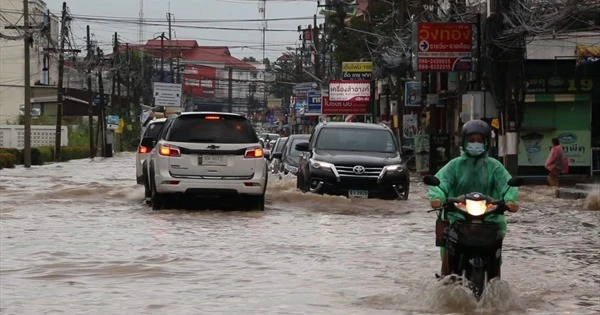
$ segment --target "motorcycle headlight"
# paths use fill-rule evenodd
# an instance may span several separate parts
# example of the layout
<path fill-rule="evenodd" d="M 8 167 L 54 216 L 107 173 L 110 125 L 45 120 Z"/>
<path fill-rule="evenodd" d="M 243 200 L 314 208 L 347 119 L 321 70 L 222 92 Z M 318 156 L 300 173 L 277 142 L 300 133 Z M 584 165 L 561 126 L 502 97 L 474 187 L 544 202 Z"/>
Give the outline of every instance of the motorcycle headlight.
<path fill-rule="evenodd" d="M 333 168 L 333 164 L 326 162 L 324 162 L 310 159 L 310 165 L 314 168 L 325 170 L 329 170 Z"/>
<path fill-rule="evenodd" d="M 459 209 L 465 211 L 473 216 L 480 216 L 490 211 L 494 210 L 498 206 L 489 204 L 484 200 L 474 201 L 476 200 L 471 200 L 467 199 L 465 203 L 455 203 L 455 206 Z"/>
<path fill-rule="evenodd" d="M 391 173 L 396 172 L 402 172 L 403 170 L 403 166 L 399 164 L 395 165 L 389 165 L 385 167 L 386 171 L 387 172 Z"/>

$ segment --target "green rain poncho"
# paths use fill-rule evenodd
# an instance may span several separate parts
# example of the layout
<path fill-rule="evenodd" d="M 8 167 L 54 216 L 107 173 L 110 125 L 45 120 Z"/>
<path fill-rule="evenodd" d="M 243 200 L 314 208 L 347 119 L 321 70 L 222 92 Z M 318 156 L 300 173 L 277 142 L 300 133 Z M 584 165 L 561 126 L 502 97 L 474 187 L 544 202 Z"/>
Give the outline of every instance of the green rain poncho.
<path fill-rule="evenodd" d="M 434 175 L 439 179 L 441 183 L 439 187 L 430 186 L 428 195 L 430 200 L 439 199 L 444 202 L 446 197 L 442 190 L 446 191 L 452 197 L 473 192 L 478 192 L 490 196 L 495 199 L 500 199 L 503 193 L 509 187 L 507 183 L 511 176 L 502 164 L 497 160 L 488 156 L 486 153 L 476 157 L 471 156 L 463 152 L 460 156 L 452 160 Z M 502 231 L 503 238 L 506 233 L 507 223 L 504 215 L 495 214 L 486 217 L 485 221 L 497 223 Z M 451 225 L 458 220 L 465 220 L 464 216 L 458 213 L 440 213 L 443 218 L 447 218 Z M 505 201 L 518 202 L 518 188 L 512 186 L 508 191 L 505 197 Z M 443 256 L 445 248 L 441 247 L 441 253 Z"/>

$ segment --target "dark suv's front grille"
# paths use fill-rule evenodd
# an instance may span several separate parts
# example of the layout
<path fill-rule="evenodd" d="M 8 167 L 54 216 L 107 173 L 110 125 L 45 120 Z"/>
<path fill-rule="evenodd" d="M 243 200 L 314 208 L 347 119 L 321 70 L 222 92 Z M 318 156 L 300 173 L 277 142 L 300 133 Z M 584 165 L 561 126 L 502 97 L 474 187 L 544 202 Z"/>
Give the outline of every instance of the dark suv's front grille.
<path fill-rule="evenodd" d="M 336 168 L 340 176 L 375 176 L 379 176 L 382 170 L 382 167 L 369 167 L 358 165 L 351 166 L 335 165 Z"/>

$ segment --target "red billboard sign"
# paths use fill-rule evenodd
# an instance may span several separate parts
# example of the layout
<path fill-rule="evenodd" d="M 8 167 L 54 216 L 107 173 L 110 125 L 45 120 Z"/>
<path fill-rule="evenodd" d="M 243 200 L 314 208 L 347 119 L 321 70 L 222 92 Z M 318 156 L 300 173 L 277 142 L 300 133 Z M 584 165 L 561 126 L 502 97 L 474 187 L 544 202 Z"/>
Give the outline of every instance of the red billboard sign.
<path fill-rule="evenodd" d="M 328 96 L 324 96 L 322 99 L 322 115 L 351 115 L 353 114 L 358 115 L 365 115 L 367 112 L 367 102 L 336 101 L 330 101 Z"/>
<path fill-rule="evenodd" d="M 189 95 L 201 97 L 215 97 L 216 85 L 216 68 L 198 65 L 190 65 L 183 68 L 183 93 Z"/>
<path fill-rule="evenodd" d="M 440 72 L 473 71 L 472 55 L 473 37 L 473 24 L 465 23 L 418 23 L 416 35 L 417 55 L 417 61 L 416 70 L 422 72 Z"/>

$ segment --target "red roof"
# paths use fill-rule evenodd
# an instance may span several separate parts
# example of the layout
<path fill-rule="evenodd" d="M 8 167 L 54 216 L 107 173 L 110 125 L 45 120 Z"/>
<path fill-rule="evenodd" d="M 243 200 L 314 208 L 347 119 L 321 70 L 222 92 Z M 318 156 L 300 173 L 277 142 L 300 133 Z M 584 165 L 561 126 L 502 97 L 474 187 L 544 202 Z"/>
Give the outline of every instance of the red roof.
<path fill-rule="evenodd" d="M 162 46 L 166 47 L 189 48 L 198 47 L 196 40 L 163 40 Z M 161 44 L 161 40 L 159 39 L 155 39 L 151 40 L 148 40 L 146 44 L 145 45 L 146 48 L 159 48 L 160 50 Z"/>
<path fill-rule="evenodd" d="M 232 67 L 237 69 L 250 70 L 256 69 L 255 67 L 232 56 L 227 46 L 199 46 L 196 40 L 163 40 L 162 46 L 165 50 L 162 54 L 163 58 L 171 58 L 171 53 L 174 58 L 179 57 L 187 61 L 197 61 L 198 63 L 217 64 L 223 64 L 228 67 Z M 130 44 L 129 48 L 141 49 L 147 52 L 157 59 L 161 56 L 161 41 L 160 39 L 147 40 L 146 45 L 140 45 Z M 125 49 L 125 45 L 120 45 L 120 49 Z"/>
<path fill-rule="evenodd" d="M 234 57 L 232 57 L 228 48 L 221 46 L 199 46 L 193 48 L 182 54 L 182 58 L 186 60 L 202 62 L 206 63 L 223 64 L 227 66 L 239 69 L 250 70 L 256 69 L 255 67 Z"/>

